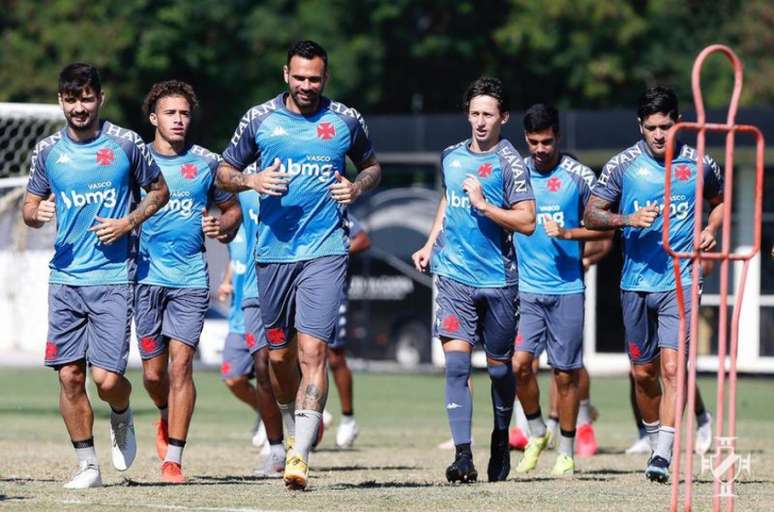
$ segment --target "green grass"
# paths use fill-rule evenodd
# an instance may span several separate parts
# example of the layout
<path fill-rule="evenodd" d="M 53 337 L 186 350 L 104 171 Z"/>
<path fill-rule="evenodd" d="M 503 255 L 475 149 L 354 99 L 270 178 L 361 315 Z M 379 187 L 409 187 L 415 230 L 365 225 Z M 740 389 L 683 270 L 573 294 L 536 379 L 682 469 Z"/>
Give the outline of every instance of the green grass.
<path fill-rule="evenodd" d="M 0 507 L 10 510 L 402 510 L 639 511 L 668 509 L 670 487 L 647 483 L 642 474 L 646 457 L 622 454 L 633 440 L 634 429 L 628 404 L 628 382 L 622 378 L 599 378 L 592 381 L 592 399 L 602 415 L 595 426 L 602 453 L 590 459 L 579 459 L 576 478 L 558 481 L 549 476 L 554 453 L 545 453 L 536 472 L 525 477 L 512 475 L 507 483 L 448 486 L 442 474 L 453 456 L 434 447 L 449 436 L 442 399 L 443 384 L 441 375 L 356 374 L 356 414 L 362 430 L 354 451 L 333 450 L 334 432 L 329 432 L 312 458 L 311 488 L 303 493 L 288 493 L 279 480 L 259 480 L 252 475 L 260 457 L 248 441 L 253 415 L 226 390 L 215 373 L 197 372 L 199 398 L 184 458 L 184 470 L 191 483 L 181 487 L 159 484 L 159 464 L 155 457 L 152 423 L 157 413 L 142 388 L 139 373 L 131 372 L 128 377 L 136 385 L 133 401 L 140 453 L 133 467 L 125 473 L 115 472 L 110 465 L 106 405 L 96 402 L 95 437 L 106 488 L 65 492 L 60 486 L 75 468 L 75 458 L 59 414 L 56 375 L 52 371 L 4 368 L 0 370 L 0 476 Z M 771 511 L 774 500 L 774 438 L 773 381 L 762 379 L 742 379 L 739 384 L 738 425 L 738 452 L 752 454 L 752 475 L 743 477 L 737 486 L 737 510 Z M 486 374 L 477 374 L 474 379 L 474 450 L 476 466 L 485 480 L 491 412 Z M 710 510 L 711 483 L 706 473 L 695 490 L 694 510 Z M 714 381 L 702 379 L 701 386 L 708 404 L 714 404 Z M 333 392 L 330 410 L 338 417 L 338 402 Z M 512 458 L 514 467 L 520 455 L 514 452 Z"/>

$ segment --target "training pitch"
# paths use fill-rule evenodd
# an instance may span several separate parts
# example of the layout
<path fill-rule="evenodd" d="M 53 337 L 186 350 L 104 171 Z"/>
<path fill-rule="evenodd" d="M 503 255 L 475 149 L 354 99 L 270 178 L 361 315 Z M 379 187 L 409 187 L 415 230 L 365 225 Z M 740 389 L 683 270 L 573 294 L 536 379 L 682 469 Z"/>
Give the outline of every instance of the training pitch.
<path fill-rule="evenodd" d="M 66 492 L 61 486 L 77 466 L 59 413 L 56 374 L 49 370 L 0 368 L 0 507 L 4 510 L 171 510 L 214 511 L 281 510 L 427 510 L 610 511 L 668 511 L 670 487 L 647 482 L 642 474 L 647 456 L 623 454 L 635 434 L 628 403 L 628 382 L 623 378 L 592 379 L 592 401 L 601 413 L 595 426 L 601 453 L 590 459 L 578 459 L 575 478 L 559 480 L 549 476 L 555 452 L 545 452 L 536 471 L 526 476 L 511 474 L 507 482 L 494 484 L 447 485 L 443 473 L 453 454 L 435 447 L 449 436 L 442 399 L 444 382 L 441 375 L 355 374 L 355 412 L 362 431 L 353 451 L 334 450 L 335 424 L 311 459 L 311 487 L 305 492 L 287 492 L 280 480 L 262 480 L 253 475 L 259 461 L 258 451 L 250 445 L 249 432 L 255 416 L 228 393 L 215 372 L 196 372 L 198 392 L 197 406 L 184 456 L 184 472 L 190 481 L 184 486 L 159 484 L 159 463 L 155 455 L 152 424 L 157 415 L 136 371 L 128 373 L 134 388 L 132 403 L 139 446 L 137 460 L 125 474 L 115 471 L 110 464 L 107 407 L 99 401 L 95 414 L 95 437 L 105 488 Z M 774 507 L 774 419 L 772 379 L 740 378 L 738 397 L 738 453 L 751 455 L 751 473 L 740 476 L 736 486 L 738 511 L 771 511 Z M 481 479 L 485 480 L 491 419 L 487 375 L 474 375 L 474 456 Z M 705 472 L 695 490 L 694 511 L 711 510 L 711 476 Z M 714 379 L 703 378 L 700 384 L 709 407 L 714 410 Z M 332 390 L 328 407 L 338 418 L 338 398 Z M 521 453 L 512 452 L 512 466 L 518 462 Z M 702 461 L 696 456 L 694 465 L 699 473 Z"/>

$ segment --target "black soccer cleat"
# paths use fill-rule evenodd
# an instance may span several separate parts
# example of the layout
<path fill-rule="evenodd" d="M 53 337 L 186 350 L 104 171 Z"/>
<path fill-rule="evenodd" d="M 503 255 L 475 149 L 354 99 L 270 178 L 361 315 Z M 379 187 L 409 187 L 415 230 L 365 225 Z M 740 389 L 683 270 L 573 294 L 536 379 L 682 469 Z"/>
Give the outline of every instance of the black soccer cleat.
<path fill-rule="evenodd" d="M 668 482 L 669 478 L 669 467 L 670 463 L 665 459 L 659 456 L 654 456 L 649 461 L 645 473 L 646 478 L 652 481 L 664 484 Z"/>
<path fill-rule="evenodd" d="M 510 469 L 510 453 L 508 441 L 508 430 L 499 431 L 494 429 L 491 436 L 490 451 L 490 457 L 487 472 L 489 482 L 505 481 L 509 475 Z"/>
<path fill-rule="evenodd" d="M 477 481 L 478 473 L 473 463 L 471 451 L 461 451 L 458 449 L 454 461 L 446 470 L 446 477 L 449 482 L 471 483 Z"/>

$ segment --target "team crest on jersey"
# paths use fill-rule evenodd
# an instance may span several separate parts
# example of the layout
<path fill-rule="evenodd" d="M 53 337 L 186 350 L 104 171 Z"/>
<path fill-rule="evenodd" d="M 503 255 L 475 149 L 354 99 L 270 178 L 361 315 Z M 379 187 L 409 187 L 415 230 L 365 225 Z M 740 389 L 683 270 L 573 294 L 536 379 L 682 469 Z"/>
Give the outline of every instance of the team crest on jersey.
<path fill-rule="evenodd" d="M 336 130 L 332 123 L 328 122 L 322 122 L 317 125 L 317 135 L 319 139 L 325 140 L 329 140 L 333 138 L 336 134 Z"/>
<path fill-rule="evenodd" d="M 196 165 L 188 163 L 181 166 L 180 171 L 181 174 L 185 179 L 190 180 L 194 179 L 197 175 L 198 170 Z"/>
<path fill-rule="evenodd" d="M 46 344 L 45 351 L 45 360 L 49 361 L 54 360 L 57 356 L 58 351 L 56 346 L 53 341 L 49 340 Z"/>
<path fill-rule="evenodd" d="M 677 180 L 684 181 L 690 179 L 692 173 L 690 167 L 686 165 L 680 165 L 675 168 L 675 177 Z"/>
<path fill-rule="evenodd" d="M 488 177 L 492 174 L 493 168 L 492 164 L 490 163 L 487 163 L 480 165 L 477 171 L 480 178 L 486 178 Z"/>
<path fill-rule="evenodd" d="M 452 314 L 445 317 L 442 322 L 442 326 L 443 330 L 450 332 L 454 332 L 458 331 L 460 327 L 460 323 L 458 319 L 455 315 Z"/>
<path fill-rule="evenodd" d="M 284 331 L 280 328 L 272 328 L 267 330 L 267 339 L 270 344 L 274 346 L 281 345 L 286 342 L 286 336 Z"/>
<path fill-rule="evenodd" d="M 222 375 L 228 375 L 231 371 L 231 364 L 228 362 L 223 362 L 220 369 Z"/>
<path fill-rule="evenodd" d="M 103 166 L 108 166 L 112 164 L 115 158 L 113 150 L 106 148 L 101 148 L 96 154 L 96 162 Z"/>
<path fill-rule="evenodd" d="M 549 179 L 547 183 L 547 187 L 549 191 L 553 192 L 557 192 L 561 187 L 561 180 L 555 176 Z"/>
<path fill-rule="evenodd" d="M 141 349 L 145 353 L 150 353 L 154 351 L 157 347 L 155 337 L 146 336 L 141 339 L 140 344 Z"/>
<path fill-rule="evenodd" d="M 519 347 L 523 345 L 524 345 L 524 336 L 520 335 L 522 334 L 520 333 L 516 335 L 516 339 L 514 341 L 513 339 L 513 344 Z"/>
<path fill-rule="evenodd" d="M 251 333 L 247 333 L 245 336 L 245 340 L 246 346 L 250 349 L 251 349 L 255 346 L 256 342 L 254 335 Z"/>
<path fill-rule="evenodd" d="M 630 356 L 632 359 L 636 359 L 640 357 L 641 356 L 641 352 L 639 348 L 636 343 L 632 342 L 629 342 L 629 352 Z"/>

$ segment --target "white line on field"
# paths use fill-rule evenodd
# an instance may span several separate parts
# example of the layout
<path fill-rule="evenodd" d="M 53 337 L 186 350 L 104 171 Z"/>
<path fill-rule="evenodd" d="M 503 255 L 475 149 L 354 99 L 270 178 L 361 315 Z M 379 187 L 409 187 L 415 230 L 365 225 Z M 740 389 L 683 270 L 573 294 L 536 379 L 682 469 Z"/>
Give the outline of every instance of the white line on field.
<path fill-rule="evenodd" d="M 131 504 L 131 508 L 141 508 L 167 510 L 193 511 L 206 512 L 278 512 L 268 509 L 241 508 L 225 507 L 202 507 L 174 505 L 150 504 L 135 504 Z M 63 500 L 61 503 L 65 505 L 94 505 L 106 507 L 126 507 L 124 505 L 76 500 Z M 289 511 L 292 512 L 301 512 L 299 511 Z"/>

